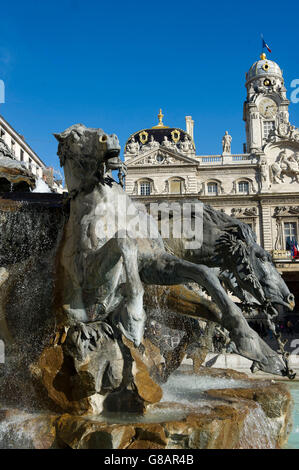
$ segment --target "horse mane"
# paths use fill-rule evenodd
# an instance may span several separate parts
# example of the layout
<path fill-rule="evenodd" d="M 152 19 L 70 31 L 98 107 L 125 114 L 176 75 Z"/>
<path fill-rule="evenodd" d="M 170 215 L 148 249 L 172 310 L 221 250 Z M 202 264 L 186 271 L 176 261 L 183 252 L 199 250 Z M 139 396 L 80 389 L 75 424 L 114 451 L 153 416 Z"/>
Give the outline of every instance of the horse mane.
<path fill-rule="evenodd" d="M 218 230 L 224 231 L 234 231 L 239 233 L 239 235 L 248 240 L 248 239 L 256 242 L 256 235 L 249 226 L 249 225 L 245 223 L 238 219 L 234 218 L 230 216 L 224 212 L 215 209 L 208 204 L 204 203 L 198 199 L 191 198 L 193 199 L 185 199 L 184 202 L 180 202 L 180 204 L 187 202 L 193 204 L 195 204 L 199 202 L 203 204 L 204 208 L 203 215 L 204 224 L 209 223 L 216 226 Z"/>

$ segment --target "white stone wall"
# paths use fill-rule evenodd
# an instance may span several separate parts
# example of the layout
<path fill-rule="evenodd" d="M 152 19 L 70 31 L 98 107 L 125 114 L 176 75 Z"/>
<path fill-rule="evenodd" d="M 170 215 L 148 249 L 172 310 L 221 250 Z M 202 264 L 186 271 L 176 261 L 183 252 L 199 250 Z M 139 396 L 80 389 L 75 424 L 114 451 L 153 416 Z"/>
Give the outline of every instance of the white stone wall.
<path fill-rule="evenodd" d="M 37 177 L 42 177 L 43 173 L 43 168 L 47 168 L 41 161 L 38 157 L 30 148 L 22 138 L 7 124 L 0 115 L 0 130 L 1 136 L 7 145 L 13 152 L 16 159 L 17 160 L 21 161 L 21 149 L 23 152 L 23 161 L 29 169 L 30 168 L 33 174 L 39 176 Z M 14 144 L 11 143 L 14 142 Z"/>

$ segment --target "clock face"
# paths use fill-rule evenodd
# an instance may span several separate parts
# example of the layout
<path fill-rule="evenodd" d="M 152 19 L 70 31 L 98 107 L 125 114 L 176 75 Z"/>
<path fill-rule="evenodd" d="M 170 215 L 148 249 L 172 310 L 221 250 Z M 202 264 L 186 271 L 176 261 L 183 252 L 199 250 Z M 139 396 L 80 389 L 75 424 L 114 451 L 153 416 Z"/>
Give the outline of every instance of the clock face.
<path fill-rule="evenodd" d="M 272 100 L 268 98 L 262 99 L 259 106 L 259 111 L 264 118 L 274 118 L 277 112 L 277 104 Z"/>

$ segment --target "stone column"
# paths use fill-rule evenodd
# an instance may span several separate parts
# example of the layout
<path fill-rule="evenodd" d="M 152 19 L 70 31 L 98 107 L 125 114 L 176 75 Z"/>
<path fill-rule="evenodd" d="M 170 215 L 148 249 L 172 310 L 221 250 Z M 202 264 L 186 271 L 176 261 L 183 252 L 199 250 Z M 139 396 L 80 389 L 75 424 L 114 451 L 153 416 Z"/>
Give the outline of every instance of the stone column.
<path fill-rule="evenodd" d="M 194 120 L 192 120 L 192 116 L 185 116 L 186 124 L 186 131 L 191 138 L 194 139 Z"/>
<path fill-rule="evenodd" d="M 263 246 L 265 250 L 270 251 L 273 249 L 272 242 L 272 232 L 271 219 L 271 215 L 270 206 L 266 205 L 262 205 L 264 204 L 262 203 L 261 209 L 261 213 L 262 221 L 261 220 L 262 236 Z"/>

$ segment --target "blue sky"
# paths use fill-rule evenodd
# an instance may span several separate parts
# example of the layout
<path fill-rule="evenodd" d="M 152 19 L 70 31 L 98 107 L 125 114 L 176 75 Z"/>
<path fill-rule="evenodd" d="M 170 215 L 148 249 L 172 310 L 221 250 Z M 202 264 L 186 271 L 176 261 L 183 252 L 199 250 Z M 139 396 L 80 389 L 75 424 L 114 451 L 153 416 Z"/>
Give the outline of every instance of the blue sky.
<path fill-rule="evenodd" d="M 158 109 L 162 107 L 165 125 L 185 128 L 184 115 L 191 115 L 195 121 L 195 142 L 199 154 L 219 153 L 221 149 L 221 137 L 226 129 L 232 134 L 232 153 L 241 152 L 245 136 L 244 124 L 242 120 L 243 104 L 245 97 L 245 73 L 261 52 L 261 31 L 273 51 L 268 57 L 277 61 L 284 71 L 285 82 L 290 96 L 290 82 L 299 77 L 298 18 L 298 2 L 261 2 L 254 0 L 250 2 L 210 2 L 165 0 L 147 2 L 137 1 L 117 2 L 85 0 L 15 1 L 1 4 L 0 55 L 0 79 L 4 80 L 6 88 L 6 102 L 0 106 L 0 112 L 29 143 L 46 163 L 58 168 L 57 145 L 51 133 L 63 130 L 71 124 L 81 122 L 88 126 L 103 128 L 107 133 L 115 132 L 119 137 L 122 149 L 130 133 L 156 124 Z M 299 103 L 290 105 L 291 122 L 299 126 Z"/>

